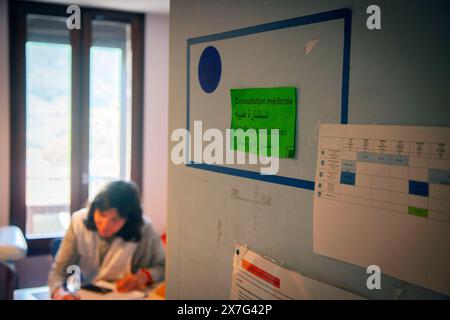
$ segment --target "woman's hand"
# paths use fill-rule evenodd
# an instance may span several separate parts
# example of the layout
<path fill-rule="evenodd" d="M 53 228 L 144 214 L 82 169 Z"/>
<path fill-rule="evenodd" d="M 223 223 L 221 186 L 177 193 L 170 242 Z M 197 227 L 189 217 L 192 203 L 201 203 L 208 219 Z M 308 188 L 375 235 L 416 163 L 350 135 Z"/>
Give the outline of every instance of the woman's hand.
<path fill-rule="evenodd" d="M 149 281 L 148 277 L 147 276 L 144 272 L 140 271 L 139 271 L 135 274 L 130 274 L 117 281 L 116 286 L 118 292 L 127 292 L 135 290 L 140 290 L 144 289 Z"/>
<path fill-rule="evenodd" d="M 71 293 L 63 288 L 61 287 L 58 288 L 53 291 L 52 295 L 52 299 L 57 300 L 80 300 L 80 299 L 79 295 L 75 293 Z"/>

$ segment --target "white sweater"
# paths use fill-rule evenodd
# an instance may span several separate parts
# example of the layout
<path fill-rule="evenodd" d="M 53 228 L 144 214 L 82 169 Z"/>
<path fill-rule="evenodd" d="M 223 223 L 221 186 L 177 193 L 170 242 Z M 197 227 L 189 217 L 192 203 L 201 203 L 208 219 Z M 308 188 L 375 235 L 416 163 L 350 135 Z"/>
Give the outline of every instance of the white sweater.
<path fill-rule="evenodd" d="M 71 265 L 75 265 L 80 268 L 82 275 L 82 285 L 99 280 L 117 280 L 129 273 L 135 273 L 141 268 L 148 268 L 154 282 L 159 282 L 164 279 L 165 263 L 165 253 L 160 238 L 148 220 L 144 218 L 144 224 L 141 231 L 141 240 L 137 242 L 128 242 L 118 237 L 107 240 L 100 237 L 96 231 L 87 229 L 83 222 L 87 215 L 87 209 L 83 209 L 73 214 L 72 220 L 53 263 L 48 278 L 48 282 L 51 292 L 58 287 L 62 286 L 70 275 L 66 269 Z"/>

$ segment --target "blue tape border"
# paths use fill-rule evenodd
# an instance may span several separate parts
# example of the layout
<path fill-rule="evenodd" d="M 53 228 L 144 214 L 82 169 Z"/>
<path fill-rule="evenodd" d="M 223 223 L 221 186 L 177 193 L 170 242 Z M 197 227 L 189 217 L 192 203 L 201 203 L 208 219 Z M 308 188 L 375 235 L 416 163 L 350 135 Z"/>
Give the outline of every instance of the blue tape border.
<path fill-rule="evenodd" d="M 352 13 L 350 9 L 344 8 L 336 10 L 268 23 L 253 26 L 220 33 L 191 38 L 187 39 L 187 51 L 186 96 L 187 102 L 186 127 L 189 131 L 190 123 L 190 47 L 193 45 L 207 42 L 227 39 L 265 32 L 283 29 L 316 23 L 340 19 L 344 19 L 344 37 L 343 60 L 341 100 L 341 124 L 348 124 L 348 103 L 350 62 L 351 34 Z M 275 175 L 262 175 L 257 172 L 215 165 L 205 164 L 200 164 L 191 162 L 186 164 L 187 167 L 199 169 L 251 179 L 300 188 L 310 190 L 314 190 L 315 185 L 314 181 L 305 180 Z M 190 159 L 190 147 L 187 138 L 186 143 L 187 159 Z"/>

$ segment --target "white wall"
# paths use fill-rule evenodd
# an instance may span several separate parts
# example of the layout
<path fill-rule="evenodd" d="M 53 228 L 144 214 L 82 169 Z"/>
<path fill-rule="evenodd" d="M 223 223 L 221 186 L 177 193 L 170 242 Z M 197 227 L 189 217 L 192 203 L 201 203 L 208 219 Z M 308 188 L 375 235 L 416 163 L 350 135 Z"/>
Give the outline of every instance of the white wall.
<path fill-rule="evenodd" d="M 161 234 L 165 231 L 166 225 L 167 199 L 167 177 L 168 145 L 168 97 L 169 47 L 169 15 L 163 15 L 147 14 L 145 21 L 145 68 L 144 91 L 144 148 L 143 171 L 143 205 L 145 214 L 151 218 L 157 231 Z"/>
<path fill-rule="evenodd" d="M 8 4 L 7 0 L 0 0 L 0 226 L 7 225 L 9 221 L 9 158 L 10 154 L 9 149 L 10 130 L 9 103 L 9 51 Z"/>
<path fill-rule="evenodd" d="M 382 9 L 382 30 L 373 31 L 366 28 L 366 10 L 373 0 L 324 0 L 320 1 L 306 0 L 246 0 L 213 1 L 191 0 L 171 0 L 170 14 L 169 132 L 186 126 L 186 39 L 342 8 L 349 8 L 353 11 L 350 63 L 349 108 L 349 123 L 370 124 L 398 124 L 450 126 L 449 91 L 450 83 L 448 78 L 450 46 L 448 41 L 449 25 L 448 1 L 375 1 Z M 175 165 L 169 161 L 168 199 L 168 230 L 167 297 L 171 299 L 228 299 L 230 290 L 234 242 L 246 243 L 253 250 L 283 262 L 285 266 L 311 277 L 370 298 L 392 299 L 397 297 L 414 299 L 436 297 L 433 292 L 386 276 L 382 276 L 382 290 L 368 290 L 366 286 L 367 275 L 364 268 L 314 254 L 312 226 L 312 191 L 305 190 Z M 269 206 L 232 197 L 234 188 L 245 194 L 246 198 L 257 199 L 263 195 L 272 199 Z"/>

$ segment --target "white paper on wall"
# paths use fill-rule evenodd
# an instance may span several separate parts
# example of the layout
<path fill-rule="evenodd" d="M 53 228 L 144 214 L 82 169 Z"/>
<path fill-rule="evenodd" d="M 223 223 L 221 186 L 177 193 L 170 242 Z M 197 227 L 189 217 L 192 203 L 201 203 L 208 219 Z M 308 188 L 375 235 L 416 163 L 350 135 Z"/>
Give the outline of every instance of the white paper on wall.
<path fill-rule="evenodd" d="M 346 291 L 313 279 L 304 276 L 297 272 L 285 269 L 267 258 L 263 257 L 243 246 L 236 244 L 233 260 L 233 269 L 231 291 L 230 299 L 235 300 L 278 300 L 331 299 L 362 299 L 361 297 Z"/>
<path fill-rule="evenodd" d="M 315 253 L 365 267 L 376 265 L 380 267 L 382 273 L 428 288 L 434 291 L 450 295 L 450 128 L 438 127 L 387 126 L 369 125 L 340 125 L 322 124 L 320 128 L 314 199 L 313 237 Z"/>

